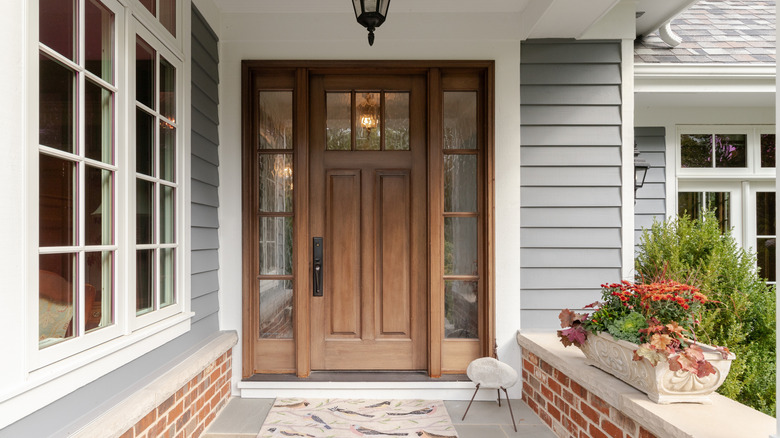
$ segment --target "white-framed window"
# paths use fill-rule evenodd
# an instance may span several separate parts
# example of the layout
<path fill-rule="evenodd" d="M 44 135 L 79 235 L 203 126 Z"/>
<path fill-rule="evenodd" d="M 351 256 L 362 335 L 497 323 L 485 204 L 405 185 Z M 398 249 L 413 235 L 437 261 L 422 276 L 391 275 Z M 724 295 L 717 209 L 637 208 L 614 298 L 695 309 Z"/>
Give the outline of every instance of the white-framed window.
<path fill-rule="evenodd" d="M 11 364 L 1 366 L 0 391 L 1 428 L 149 352 L 189 330 L 192 316 L 190 309 L 187 218 L 189 161 L 185 153 L 187 137 L 183 122 L 188 116 L 185 84 L 190 80 L 185 57 L 188 35 L 173 36 L 164 23 L 150 24 L 150 14 L 141 0 L 31 0 L 25 3 L 29 43 L 22 50 L 29 82 L 25 83 L 23 127 L 25 133 L 23 197 L 26 201 L 21 214 L 25 219 L 23 285 L 3 306 L 4 322 L 22 329 L 4 344 L 6 353 L 15 358 Z M 182 11 L 189 11 L 190 0 L 172 0 L 176 23 L 182 24 Z M 139 61 L 135 51 L 140 40 L 153 56 Z M 139 127 L 135 112 L 142 111 L 152 123 Z M 151 101 L 140 100 L 136 93 L 142 88 L 153 96 Z M 147 269 L 138 274 L 138 258 L 145 258 Z M 139 156 L 153 163 L 140 169 Z M 139 77 L 151 70 L 151 74 L 138 87 Z M 143 185 L 149 190 L 139 195 L 136 186 Z"/>
<path fill-rule="evenodd" d="M 715 125 L 698 126 L 677 126 L 676 163 L 677 190 L 674 196 L 675 213 L 686 213 L 695 218 L 699 217 L 704 209 L 713 210 L 723 231 L 730 229 L 737 243 L 756 253 L 759 273 L 771 283 L 776 283 L 775 262 L 776 253 L 775 180 L 775 126 Z"/>

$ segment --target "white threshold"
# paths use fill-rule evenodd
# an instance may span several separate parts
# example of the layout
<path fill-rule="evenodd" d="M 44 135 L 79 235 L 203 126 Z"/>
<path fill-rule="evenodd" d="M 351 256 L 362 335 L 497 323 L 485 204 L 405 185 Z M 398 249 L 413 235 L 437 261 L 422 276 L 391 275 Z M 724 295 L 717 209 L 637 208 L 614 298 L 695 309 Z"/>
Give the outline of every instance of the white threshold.
<path fill-rule="evenodd" d="M 237 385 L 240 397 L 245 398 L 274 398 L 297 397 L 320 398 L 355 398 L 376 399 L 380 398 L 403 399 L 464 400 L 470 400 L 475 391 L 475 385 L 468 381 L 427 381 L 423 382 L 385 381 L 358 381 L 354 382 L 315 381 L 239 381 Z M 496 390 L 482 389 L 477 394 L 474 400 L 495 400 L 497 396 Z"/>

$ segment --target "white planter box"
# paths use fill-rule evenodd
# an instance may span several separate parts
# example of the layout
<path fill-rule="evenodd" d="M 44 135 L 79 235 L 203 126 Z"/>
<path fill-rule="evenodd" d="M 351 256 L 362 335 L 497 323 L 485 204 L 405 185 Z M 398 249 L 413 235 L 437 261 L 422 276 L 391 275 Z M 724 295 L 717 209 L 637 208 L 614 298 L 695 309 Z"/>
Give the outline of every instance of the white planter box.
<path fill-rule="evenodd" d="M 695 344 L 703 350 L 706 359 L 711 363 L 717 372 L 701 378 L 685 370 L 671 371 L 666 361 L 660 361 L 654 368 L 646 358 L 640 361 L 633 361 L 633 352 L 639 347 L 635 344 L 621 340 L 617 340 L 607 333 L 600 333 L 596 335 L 589 333 L 586 342 L 580 347 L 586 357 L 585 362 L 613 375 L 630 385 L 646 393 L 651 400 L 659 404 L 680 403 L 695 403 L 712 404 L 709 395 L 717 389 L 725 380 L 730 368 L 731 361 L 736 357 L 732 354 L 724 360 L 722 354 L 709 345 Z"/>

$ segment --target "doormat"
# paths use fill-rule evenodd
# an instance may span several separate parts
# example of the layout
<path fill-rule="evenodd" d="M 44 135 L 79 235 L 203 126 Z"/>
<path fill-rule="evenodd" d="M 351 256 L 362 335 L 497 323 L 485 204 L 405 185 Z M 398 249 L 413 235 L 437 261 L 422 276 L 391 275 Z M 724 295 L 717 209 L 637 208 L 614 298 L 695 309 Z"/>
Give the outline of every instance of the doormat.
<path fill-rule="evenodd" d="M 341 438 L 364 436 L 369 437 L 427 437 L 456 438 L 458 435 L 441 400 L 397 400 L 277 398 L 267 417 L 257 438 L 290 437 Z"/>

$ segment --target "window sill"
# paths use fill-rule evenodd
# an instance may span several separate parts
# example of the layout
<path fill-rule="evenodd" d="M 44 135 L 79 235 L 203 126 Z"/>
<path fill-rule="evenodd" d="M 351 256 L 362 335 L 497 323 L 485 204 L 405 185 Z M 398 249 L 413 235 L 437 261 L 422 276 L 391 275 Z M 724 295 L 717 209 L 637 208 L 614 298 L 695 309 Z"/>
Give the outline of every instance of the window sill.
<path fill-rule="evenodd" d="M 5 413 L 0 420 L 0 429 L 22 418 L 81 387 L 86 385 L 185 333 L 190 330 L 192 312 L 178 314 L 151 326 L 136 331 L 130 334 L 105 343 L 66 359 L 28 373 L 26 379 L 0 393 L 0 410 Z"/>

